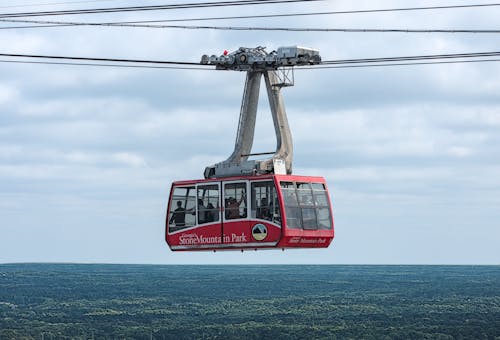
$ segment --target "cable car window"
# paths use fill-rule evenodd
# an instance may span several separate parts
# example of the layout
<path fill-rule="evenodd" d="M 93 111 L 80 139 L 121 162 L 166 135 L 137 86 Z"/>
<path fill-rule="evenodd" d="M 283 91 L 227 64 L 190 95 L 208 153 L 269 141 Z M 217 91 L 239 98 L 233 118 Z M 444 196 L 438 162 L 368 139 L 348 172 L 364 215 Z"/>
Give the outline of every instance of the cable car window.
<path fill-rule="evenodd" d="M 328 200 L 325 188 L 323 184 L 319 183 L 312 183 L 312 187 L 314 195 L 314 200 L 316 205 L 319 206 L 329 206 Z"/>
<path fill-rule="evenodd" d="M 318 221 L 318 229 L 331 229 L 332 227 L 331 222 L 330 209 L 328 208 L 318 208 L 316 209 Z"/>
<path fill-rule="evenodd" d="M 279 205 L 275 186 L 273 181 L 267 181 L 265 182 L 255 182 L 251 184 L 252 204 L 252 210 L 251 214 L 252 218 L 255 218 L 267 220 L 277 224 L 281 224 L 281 217 Z"/>
<path fill-rule="evenodd" d="M 291 182 L 281 182 L 280 184 L 283 196 L 285 208 L 286 218 L 286 225 L 288 228 L 301 229 L 302 227 L 302 216 L 301 211 L 299 207 L 297 196 L 295 188 L 295 184 Z"/>
<path fill-rule="evenodd" d="M 241 183 L 228 183 L 224 185 L 225 219 L 233 219 L 246 218 L 247 216 L 246 188 L 246 181 Z"/>
<path fill-rule="evenodd" d="M 198 224 L 210 223 L 219 221 L 219 188 L 217 184 L 212 184 L 208 185 L 199 185 L 197 188 L 197 193 L 198 197 L 197 202 L 197 212 Z"/>
<path fill-rule="evenodd" d="M 192 213 L 195 209 L 196 192 L 194 187 L 176 187 L 172 195 L 172 199 L 170 204 L 169 221 L 169 232 L 173 232 L 189 227 L 194 226 L 195 222 L 194 216 Z"/>
<path fill-rule="evenodd" d="M 299 203 L 301 210 L 302 216 L 303 228 L 307 230 L 314 230 L 318 229 L 317 218 L 316 213 L 315 204 L 313 200 L 313 194 L 312 189 L 310 183 L 297 183 L 297 194 L 299 199 Z"/>
<path fill-rule="evenodd" d="M 297 192 L 300 202 L 306 204 L 310 205 L 312 201 L 311 198 L 312 194 L 311 187 L 310 183 L 297 183 L 296 185 L 297 189 Z"/>
<path fill-rule="evenodd" d="M 318 229 L 332 229 L 332 222 L 330 206 L 326 190 L 324 184 L 320 183 L 312 183 L 312 186 L 318 222 Z"/>

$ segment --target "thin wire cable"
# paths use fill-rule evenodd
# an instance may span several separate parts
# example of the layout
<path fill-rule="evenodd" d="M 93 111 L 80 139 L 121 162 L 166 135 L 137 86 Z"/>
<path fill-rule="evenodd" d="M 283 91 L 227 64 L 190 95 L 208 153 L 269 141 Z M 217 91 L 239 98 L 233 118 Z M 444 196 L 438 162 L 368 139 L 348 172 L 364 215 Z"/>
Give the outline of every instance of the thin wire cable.
<path fill-rule="evenodd" d="M 0 30 L 4 30 L 21 29 L 43 28 L 66 27 L 70 26 L 73 27 L 77 25 L 70 25 L 52 24 L 49 24 L 45 25 L 40 25 L 20 26 L 14 26 L 0 27 Z M 0 21 L 2 21 L 1 18 Z"/>
<path fill-rule="evenodd" d="M 492 52 L 457 53 L 451 54 L 425 55 L 412 56 L 392 57 L 371 58 L 328 60 L 322 62 L 321 66 L 308 66 L 309 68 L 320 67 L 324 67 L 337 65 L 356 64 L 373 64 L 395 62 L 446 59 L 458 59 L 479 58 L 500 56 L 500 51 Z M 135 59 L 103 58 L 81 57 L 44 55 L 22 54 L 0 53 L 0 57 L 37 59 L 47 59 L 66 60 L 104 62 L 108 63 L 139 64 L 172 65 L 185 67 L 189 66 L 200 67 L 213 68 L 214 65 L 206 65 L 194 62 L 176 61 L 147 60 Z"/>
<path fill-rule="evenodd" d="M 193 67 L 171 66 L 163 66 L 141 65 L 131 65 L 111 64 L 89 63 L 82 63 L 60 62 L 38 61 L 7 60 L 0 59 L 0 63 L 8 63 L 31 64 L 59 65 L 82 66 L 110 67 L 123 68 L 134 68 L 157 69 L 166 69 L 189 70 L 197 70 L 212 71 L 215 69 L 203 67 Z"/>
<path fill-rule="evenodd" d="M 119 68 L 130 68 L 153 69 L 185 70 L 216 71 L 212 68 L 192 67 L 161 66 L 141 65 L 129 65 L 109 64 L 87 63 L 56 62 L 48 62 L 3 60 L 0 59 L 0 63 L 36 64 L 53 65 L 80 66 L 112 67 Z M 401 63 L 373 64 L 359 65 L 322 66 L 315 66 L 299 68 L 298 70 L 332 69 L 351 68 L 381 67 L 398 66 L 426 65 L 443 64 L 477 63 L 488 62 L 493 62 L 500 61 L 500 59 L 481 59 L 479 60 L 444 61 L 421 62 Z"/>
<path fill-rule="evenodd" d="M 375 64 L 348 65 L 328 66 L 308 66 L 296 69 L 299 70 L 304 70 L 325 69 L 348 68 L 355 68 L 378 67 L 397 66 L 418 65 L 422 65 L 445 64 L 453 64 L 468 63 L 472 63 L 493 62 L 500 61 L 500 59 L 480 59 L 476 60 L 441 61 L 421 62 L 397 63 Z"/>
<path fill-rule="evenodd" d="M 0 29 L 14 29 L 37 28 L 65 26 L 106 26 L 143 28 L 176 29 L 201 29 L 224 30 L 237 30 L 260 31 L 279 31 L 302 32 L 327 32 L 362 33 L 453 33 L 496 34 L 500 33 L 500 29 L 383 29 L 361 28 L 300 28 L 270 27 L 252 27 L 208 26 L 163 25 L 116 23 L 93 23 L 57 21 L 34 20 L 0 19 L 0 22 L 11 22 L 40 24 L 42 25 L 18 26 L 14 26 L 0 27 Z"/>
<path fill-rule="evenodd" d="M 417 7 L 401 8 L 377 9 L 357 10 L 339 11 L 321 12 L 299 13 L 278 14 L 258 15 L 237 16 L 219 17 L 207 17 L 191 18 L 177 19 L 155 20 L 127 21 L 115 22 L 115 24 L 137 24 L 146 23 L 169 22 L 201 21 L 212 20 L 225 20 L 244 19 L 267 18 L 285 17 L 306 16 L 331 15 L 348 14 L 374 13 L 383 12 L 410 11 L 432 10 L 453 9 L 458 9 L 479 7 L 489 7 L 500 6 L 500 3 L 493 3 L 489 4 L 482 4 L 460 5 L 438 6 Z M 101 0 L 104 1 L 115 1 L 113 0 Z M 9 7 L 8 5 L 3 7 Z"/>
<path fill-rule="evenodd" d="M 278 14 L 256 15 L 237 16 L 217 17 L 206 17 L 190 18 L 176 19 L 154 20 L 130 21 L 116 22 L 117 24 L 121 23 L 126 24 L 156 23 L 165 22 L 176 22 L 199 21 L 227 20 L 244 19 L 272 18 L 283 17 L 313 16 L 330 15 L 353 14 L 370 13 L 385 12 L 408 11 L 433 10 L 450 9 L 455 9 L 479 7 L 487 7 L 500 6 L 500 3 L 496 3 L 492 4 L 485 4 L 463 5 L 439 6 L 420 7 L 408 8 L 378 9 L 358 10 L 341 11 L 319 12 Z"/>
<path fill-rule="evenodd" d="M 135 21 L 123 22 L 120 23 L 142 23 L 165 22 L 188 21 L 215 20 L 243 19 L 256 18 L 271 18 L 278 17 L 301 16 L 326 15 L 351 14 L 372 13 L 384 12 L 407 11 L 433 10 L 450 9 L 458 9 L 480 7 L 500 6 L 500 3 L 493 3 L 491 4 L 480 4 L 460 5 L 438 6 L 417 7 L 401 8 L 377 9 L 358 10 L 338 11 L 323 12 L 303 13 L 280 14 L 260 15 L 239 16 L 225 17 L 197 18 L 178 19 L 162 20 Z M 104 1 L 114 1 L 112 0 L 101 0 Z M 7 8 L 11 6 L 3 6 Z"/>
<path fill-rule="evenodd" d="M 322 65 L 346 64 L 365 63 L 380 63 L 384 62 L 407 61 L 427 60 L 438 59 L 449 59 L 468 58 L 489 57 L 500 56 L 500 50 L 495 52 L 486 52 L 464 53 L 445 54 L 433 55 L 404 56 L 400 57 L 394 57 L 372 58 L 349 59 L 337 60 L 330 60 L 322 61 Z"/>
<path fill-rule="evenodd" d="M 45 6 L 52 6 L 70 4 L 89 3 L 104 2 L 121 1 L 119 0 L 82 0 L 80 1 L 71 1 L 61 2 L 43 3 L 18 5 L 16 5 L 0 6 L 0 8 L 16 8 L 24 7 Z"/>
<path fill-rule="evenodd" d="M 187 3 L 164 5 L 136 6 L 130 7 L 99 8 L 89 9 L 77 9 L 73 10 L 51 11 L 28 12 L 20 13 L 6 13 L 0 14 L 0 18 L 28 17 L 35 16 L 75 15 L 84 14 L 112 13 L 121 12 L 151 11 L 177 9 L 200 8 L 210 8 L 234 6 L 262 5 L 269 4 L 300 3 L 306 2 L 329 1 L 327 0 L 231 0 L 227 1 L 209 2 L 191 3 Z"/>
<path fill-rule="evenodd" d="M 500 29 L 488 29 L 484 30 L 478 29 L 383 29 L 361 28 L 358 29 L 354 28 L 302 28 L 280 27 L 234 27 L 212 26 L 194 26 L 172 25 L 136 25 L 132 26 L 126 25 L 130 27 L 169 28 L 174 29 L 198 29 L 221 30 L 250 31 L 276 31 L 299 32 L 334 32 L 357 33 L 470 33 L 481 34 L 483 33 L 496 34 L 500 33 Z M 111 25 L 114 26 L 121 26 L 119 25 Z"/>
<path fill-rule="evenodd" d="M 72 60 L 89 61 L 108 62 L 131 63 L 154 64 L 180 65 L 200 66 L 203 64 L 191 62 L 173 61 L 144 60 L 132 59 L 103 58 L 82 57 L 64 56 L 40 55 L 22 54 L 18 54 L 0 53 L 0 57 L 15 57 L 22 58 L 45 59 Z"/>

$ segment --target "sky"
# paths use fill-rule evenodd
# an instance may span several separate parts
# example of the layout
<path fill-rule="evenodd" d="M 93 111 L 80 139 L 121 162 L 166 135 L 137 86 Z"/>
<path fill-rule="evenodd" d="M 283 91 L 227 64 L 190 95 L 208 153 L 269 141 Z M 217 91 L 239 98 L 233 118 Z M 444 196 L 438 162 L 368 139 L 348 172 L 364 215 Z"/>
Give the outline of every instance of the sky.
<path fill-rule="evenodd" d="M 328 184 L 335 217 L 335 238 L 329 249 L 243 252 L 171 252 L 164 240 L 165 216 L 171 181 L 202 178 L 204 167 L 227 158 L 233 149 L 245 76 L 243 72 L 122 68 L 6 63 L 16 59 L 0 57 L 0 263 L 41 262 L 186 264 L 500 264 L 500 62 L 310 70 L 295 70 L 295 87 L 282 89 L 294 143 L 294 174 L 325 176 Z M 0 29 L 1 53 L 182 61 L 198 62 L 203 54 L 211 55 L 246 47 L 266 46 L 269 52 L 281 46 L 301 45 L 319 49 L 323 60 L 350 59 L 499 51 L 497 34 L 294 32 L 201 30 L 81 26 L 52 28 Z M 183 23 L 193 25 L 332 28 L 469 29 L 499 29 L 500 7 L 334 15 Z M 103 22 L 263 14 L 336 11 L 467 4 L 471 1 L 324 1 L 309 3 L 47 17 L 29 19 Z M 141 1 L 14 0 L 0 4 L 0 13 L 173 3 L 165 0 Z M 262 92 L 253 152 L 273 151 L 276 143 L 267 98 Z M 0 28 L 27 25 L 0 22 Z"/>

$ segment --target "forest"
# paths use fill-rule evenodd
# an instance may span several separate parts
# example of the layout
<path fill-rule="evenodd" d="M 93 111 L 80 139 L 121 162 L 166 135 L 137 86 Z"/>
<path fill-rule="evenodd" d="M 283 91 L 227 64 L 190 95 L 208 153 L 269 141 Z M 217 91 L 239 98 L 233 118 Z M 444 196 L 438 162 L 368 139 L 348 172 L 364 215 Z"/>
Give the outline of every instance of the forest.
<path fill-rule="evenodd" d="M 372 266 L 350 265 L 274 265 L 214 266 L 59 264 L 0 264 L 0 339 L 275 339 L 500 339 L 500 266 Z"/>

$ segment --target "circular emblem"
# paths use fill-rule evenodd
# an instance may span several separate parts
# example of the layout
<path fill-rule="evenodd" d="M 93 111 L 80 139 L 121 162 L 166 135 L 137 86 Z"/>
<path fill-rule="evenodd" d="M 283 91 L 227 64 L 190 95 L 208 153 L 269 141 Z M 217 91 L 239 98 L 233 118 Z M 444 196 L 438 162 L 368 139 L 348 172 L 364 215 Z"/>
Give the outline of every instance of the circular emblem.
<path fill-rule="evenodd" d="M 260 241 L 264 240 L 267 236 L 267 227 L 264 225 L 259 223 L 259 224 L 254 225 L 252 229 L 252 235 L 255 240 Z"/>

